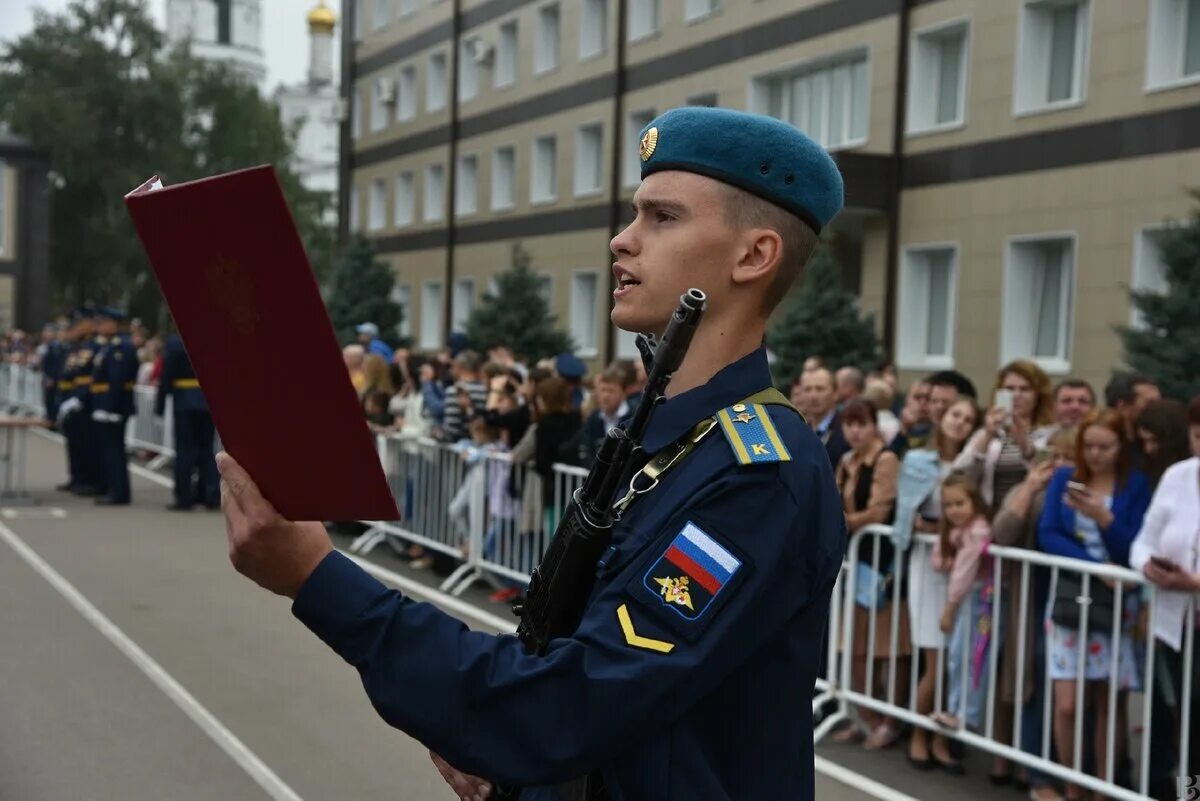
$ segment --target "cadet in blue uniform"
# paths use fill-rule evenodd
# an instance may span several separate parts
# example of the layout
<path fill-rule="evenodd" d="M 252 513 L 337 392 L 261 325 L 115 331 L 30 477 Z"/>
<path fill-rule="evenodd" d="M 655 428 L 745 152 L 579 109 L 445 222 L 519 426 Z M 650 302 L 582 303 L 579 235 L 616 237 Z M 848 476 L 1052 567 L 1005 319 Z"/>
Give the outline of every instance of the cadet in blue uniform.
<path fill-rule="evenodd" d="M 57 491 L 77 492 L 83 487 L 82 468 L 82 459 L 79 455 L 78 415 L 81 410 L 81 404 L 73 399 L 78 356 L 81 339 L 80 313 L 78 309 L 71 313 L 69 326 L 67 330 L 63 359 L 56 386 L 56 407 L 54 419 L 65 440 L 68 472 L 68 481 L 55 487 Z"/>
<path fill-rule="evenodd" d="M 167 507 L 173 511 L 189 511 L 197 500 L 211 509 L 219 508 L 219 482 L 214 453 L 215 428 L 206 401 L 179 334 L 170 334 L 165 341 L 162 371 L 155 402 L 155 415 L 162 416 L 165 412 L 166 399 L 170 396 L 173 406 L 173 427 L 176 456 L 174 462 L 174 503 Z M 194 475 L 198 479 L 197 486 L 192 485 Z"/>
<path fill-rule="evenodd" d="M 91 387 L 96 356 L 105 339 L 96 333 L 96 311 L 90 307 L 82 307 L 75 312 L 74 336 L 76 341 L 68 360 L 63 379 L 65 398 L 60 412 L 66 430 L 70 471 L 70 481 L 66 487 L 59 487 L 79 495 L 88 496 L 105 493 L 104 477 L 100 468 L 99 455 L 96 442 L 96 431 L 92 416 L 93 409 Z"/>
<path fill-rule="evenodd" d="M 119 326 L 124 319 L 123 313 L 113 308 L 101 310 L 99 332 L 105 341 L 95 360 L 90 390 L 93 404 L 92 417 L 95 426 L 97 451 L 107 493 L 94 501 L 98 505 L 128 505 L 131 499 L 129 472 L 125 448 L 126 421 L 134 412 L 133 396 L 138 368 L 137 352 L 128 336 L 120 333 Z"/>
<path fill-rule="evenodd" d="M 46 418 L 53 425 L 57 417 L 59 401 L 58 383 L 64 367 L 67 350 L 62 340 L 62 327 L 57 324 L 47 324 L 45 330 L 50 337 L 46 344 L 40 363 L 43 385 L 43 400 Z"/>
<path fill-rule="evenodd" d="M 554 641 L 544 656 L 529 655 L 515 637 L 477 633 L 430 605 L 415 602 L 384 586 L 336 551 L 321 524 L 285 522 L 261 496 L 249 475 L 226 455 L 219 456 L 232 561 L 237 569 L 274 592 L 294 597 L 293 614 L 358 670 L 373 704 L 387 722 L 419 739 L 441 758 L 439 769 L 461 798 L 481 795 L 482 777 L 523 787 L 523 801 L 559 798 L 550 786 L 598 770 L 613 801 L 812 799 L 814 791 L 811 703 L 830 598 L 845 548 L 844 518 L 825 449 L 794 409 L 753 397 L 772 386 L 763 341 L 767 317 L 800 273 L 821 230 L 842 205 L 842 180 L 826 152 L 794 128 L 776 120 L 722 109 L 692 108 L 667 111 L 641 135 L 642 183 L 635 196 L 636 220 L 612 241 L 618 287 L 611 319 L 626 331 L 661 331 L 688 286 L 708 294 L 708 309 L 642 444 L 649 455 L 700 431 L 711 432 L 651 491 L 631 502 L 615 528 L 613 545 L 597 568 L 597 584 L 576 634 Z"/>

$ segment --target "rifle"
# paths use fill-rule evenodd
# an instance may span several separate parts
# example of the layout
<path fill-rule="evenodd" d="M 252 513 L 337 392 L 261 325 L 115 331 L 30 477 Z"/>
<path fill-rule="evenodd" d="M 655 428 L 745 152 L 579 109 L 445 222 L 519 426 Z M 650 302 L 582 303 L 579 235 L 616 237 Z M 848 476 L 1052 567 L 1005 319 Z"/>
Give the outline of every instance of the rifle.
<path fill-rule="evenodd" d="M 706 295 L 695 287 L 684 293 L 653 355 L 642 400 L 626 427 L 609 430 L 581 487 L 574 492 L 558 524 L 548 549 L 532 575 L 525 603 L 515 609 L 521 620 L 516 634 L 530 654 L 544 655 L 553 639 L 572 635 L 578 626 L 594 586 L 596 563 L 610 544 L 616 515 L 613 509 L 614 494 L 638 452 L 654 409 L 661 403 L 670 380 L 683 361 L 705 309 Z M 519 790 L 497 786 L 493 799 L 515 799 Z M 583 783 L 572 783 L 574 789 Z"/>

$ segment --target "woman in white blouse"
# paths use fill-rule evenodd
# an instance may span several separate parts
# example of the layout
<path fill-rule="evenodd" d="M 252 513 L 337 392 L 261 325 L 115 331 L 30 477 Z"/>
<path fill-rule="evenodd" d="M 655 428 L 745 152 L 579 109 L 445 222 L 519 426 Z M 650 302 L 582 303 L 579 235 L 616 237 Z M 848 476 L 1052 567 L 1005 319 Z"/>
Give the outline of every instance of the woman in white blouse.
<path fill-rule="evenodd" d="M 1165 471 L 1154 494 L 1140 531 L 1131 548 L 1130 567 L 1143 574 L 1158 587 L 1154 628 L 1154 634 L 1159 643 L 1155 657 L 1162 659 L 1170 678 L 1169 695 L 1175 699 L 1182 698 L 1182 653 L 1189 606 L 1200 589 L 1200 395 L 1188 405 L 1188 432 L 1193 457 L 1174 464 Z M 1200 657 L 1193 660 L 1190 724 L 1193 728 L 1200 724 Z M 1200 737 L 1190 737 L 1188 768 L 1190 774 L 1200 767 Z M 1172 727 L 1178 732 L 1179 721 Z"/>

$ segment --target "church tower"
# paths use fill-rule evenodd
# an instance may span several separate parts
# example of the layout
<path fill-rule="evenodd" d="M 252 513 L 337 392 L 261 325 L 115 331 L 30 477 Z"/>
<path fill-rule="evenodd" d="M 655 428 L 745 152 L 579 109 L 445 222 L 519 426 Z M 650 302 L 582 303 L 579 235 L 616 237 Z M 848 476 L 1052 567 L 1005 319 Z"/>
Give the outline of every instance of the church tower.
<path fill-rule="evenodd" d="M 167 0 L 167 35 L 172 44 L 190 40 L 193 55 L 205 60 L 226 64 L 260 89 L 266 77 L 265 58 L 261 41 L 261 0 Z"/>

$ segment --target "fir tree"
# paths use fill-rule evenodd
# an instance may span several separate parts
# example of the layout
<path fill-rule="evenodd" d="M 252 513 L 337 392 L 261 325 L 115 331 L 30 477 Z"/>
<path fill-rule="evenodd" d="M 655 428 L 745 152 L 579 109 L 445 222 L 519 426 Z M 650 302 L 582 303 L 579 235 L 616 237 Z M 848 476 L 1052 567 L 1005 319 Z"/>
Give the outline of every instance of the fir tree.
<path fill-rule="evenodd" d="M 859 312 L 855 295 L 841 288 L 840 268 L 828 246 L 823 244 L 818 249 L 804 273 L 802 285 L 789 302 L 782 318 L 768 334 L 768 344 L 777 358 L 773 367 L 776 378 L 781 384 L 791 382 L 802 370 L 804 361 L 811 356 L 821 357 L 832 370 L 848 364 L 866 370 L 877 368 L 881 358 L 872 315 L 864 317 Z"/>
<path fill-rule="evenodd" d="M 1164 294 L 1135 290 L 1131 291 L 1132 302 L 1141 315 L 1142 325 L 1137 327 L 1121 326 L 1119 330 L 1124 346 L 1126 363 L 1137 372 L 1143 373 L 1155 380 L 1164 395 L 1186 401 L 1200 393 L 1200 209 L 1196 209 L 1188 223 L 1173 225 L 1160 242 L 1160 251 L 1166 274 L 1167 290 Z M 1200 201 L 1200 192 L 1193 192 L 1193 197 Z"/>
<path fill-rule="evenodd" d="M 335 265 L 327 302 L 329 313 L 340 341 L 348 344 L 356 339 L 355 326 L 367 322 L 373 322 L 379 327 L 381 339 L 396 345 L 395 331 L 402 318 L 402 309 L 391 297 L 395 278 L 387 265 L 375 258 L 374 248 L 365 237 L 356 236 Z"/>
<path fill-rule="evenodd" d="M 494 345 L 505 345 L 516 355 L 531 362 L 560 353 L 572 351 L 574 347 L 570 336 L 556 328 L 557 322 L 539 288 L 539 278 L 531 269 L 531 258 L 518 242 L 512 248 L 511 269 L 496 276 L 495 293 L 489 292 L 485 294 L 480 305 L 474 309 L 468 319 L 465 332 L 471 347 L 481 352 Z"/>

